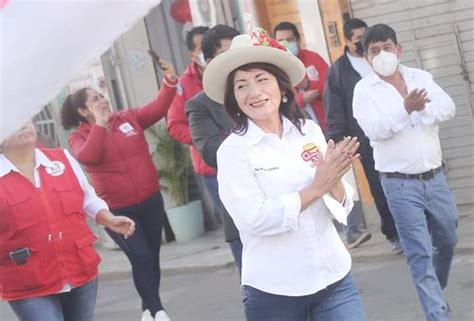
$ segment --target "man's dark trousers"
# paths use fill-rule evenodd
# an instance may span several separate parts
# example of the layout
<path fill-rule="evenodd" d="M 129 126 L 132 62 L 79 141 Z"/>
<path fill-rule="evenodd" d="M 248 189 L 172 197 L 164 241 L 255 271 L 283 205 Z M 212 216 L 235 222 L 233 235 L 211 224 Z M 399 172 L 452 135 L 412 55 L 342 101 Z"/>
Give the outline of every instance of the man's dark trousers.
<path fill-rule="evenodd" d="M 388 207 L 387 201 L 380 182 L 379 173 L 375 169 L 373 154 L 373 150 L 371 146 L 368 138 L 364 136 L 364 137 L 360 139 L 360 146 L 359 151 L 363 168 L 369 184 L 370 190 L 374 199 L 376 207 L 381 218 L 381 230 L 388 240 L 392 240 L 398 235 L 392 215 Z"/>

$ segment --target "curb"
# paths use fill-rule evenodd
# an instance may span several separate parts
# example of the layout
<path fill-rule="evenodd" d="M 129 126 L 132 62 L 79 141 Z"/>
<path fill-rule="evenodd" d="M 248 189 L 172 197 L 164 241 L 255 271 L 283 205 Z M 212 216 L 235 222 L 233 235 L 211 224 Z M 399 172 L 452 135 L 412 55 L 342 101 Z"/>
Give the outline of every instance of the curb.
<path fill-rule="evenodd" d="M 397 261 L 401 259 L 406 260 L 405 255 L 404 257 L 403 253 L 398 254 L 390 253 L 385 254 L 363 255 L 358 255 L 352 256 L 352 262 L 358 263 L 369 262 L 386 262 Z M 470 247 L 457 247 L 454 251 L 454 256 L 474 256 L 474 248 Z"/>
<path fill-rule="evenodd" d="M 161 276 L 173 276 L 183 274 L 203 273 L 212 272 L 223 270 L 232 270 L 236 268 L 234 261 L 231 261 L 220 264 L 205 266 L 170 267 L 161 269 Z M 385 253 L 387 254 L 361 255 L 356 255 L 352 256 L 352 263 L 375 262 L 391 262 L 401 260 L 405 260 L 405 257 L 401 254 Z M 100 272 L 99 275 L 100 279 L 105 280 L 119 280 L 131 278 L 131 269 L 119 271 L 110 271 Z M 460 247 L 455 249 L 454 256 L 474 256 L 474 248 L 470 247 Z"/>
<path fill-rule="evenodd" d="M 161 268 L 161 276 L 173 276 L 183 274 L 187 274 L 212 272 L 229 269 L 235 269 L 235 263 L 232 261 L 227 263 L 205 266 L 195 266 L 181 267 L 177 267 Z M 99 276 L 101 280 L 119 280 L 124 279 L 131 278 L 132 274 L 130 269 L 126 270 L 118 271 L 111 271 L 99 272 Z"/>

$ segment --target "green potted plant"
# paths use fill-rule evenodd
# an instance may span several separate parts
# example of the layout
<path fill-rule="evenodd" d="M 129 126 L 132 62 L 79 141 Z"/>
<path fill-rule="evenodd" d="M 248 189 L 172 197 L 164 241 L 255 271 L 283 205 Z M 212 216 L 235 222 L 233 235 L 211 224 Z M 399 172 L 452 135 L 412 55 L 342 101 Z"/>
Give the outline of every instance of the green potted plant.
<path fill-rule="evenodd" d="M 166 210 L 169 221 L 175 235 L 177 241 L 187 241 L 204 235 L 204 223 L 202 205 L 201 200 L 189 202 L 188 183 L 188 178 L 191 168 L 191 162 L 189 152 L 187 148 L 170 137 L 167 131 L 165 124 L 161 123 L 154 128 L 150 128 L 149 132 L 155 137 L 156 141 L 155 147 L 153 155 L 156 162 L 161 184 L 161 190 L 167 194 L 175 206 L 171 207 Z"/>

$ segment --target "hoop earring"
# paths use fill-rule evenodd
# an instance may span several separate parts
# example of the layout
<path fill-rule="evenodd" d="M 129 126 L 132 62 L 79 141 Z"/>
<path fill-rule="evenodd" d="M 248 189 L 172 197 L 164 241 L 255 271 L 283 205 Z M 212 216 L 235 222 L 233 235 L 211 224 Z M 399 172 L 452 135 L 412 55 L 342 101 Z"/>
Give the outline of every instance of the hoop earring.
<path fill-rule="evenodd" d="M 284 104 L 288 102 L 288 97 L 285 95 L 283 95 L 281 99 L 281 100 Z"/>

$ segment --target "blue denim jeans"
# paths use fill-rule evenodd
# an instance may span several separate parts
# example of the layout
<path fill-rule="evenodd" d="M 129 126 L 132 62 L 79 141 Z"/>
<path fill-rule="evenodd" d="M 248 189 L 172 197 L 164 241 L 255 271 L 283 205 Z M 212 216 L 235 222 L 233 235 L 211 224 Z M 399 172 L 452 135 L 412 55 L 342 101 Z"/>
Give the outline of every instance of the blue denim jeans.
<path fill-rule="evenodd" d="M 242 254 L 243 246 L 240 239 L 238 239 L 230 242 L 229 243 L 234 259 L 234 260 L 239 272 L 239 275 L 241 275 L 242 267 Z"/>
<path fill-rule="evenodd" d="M 448 186 L 444 173 L 440 172 L 428 180 L 393 178 L 382 178 L 382 185 L 399 233 L 400 241 L 407 259 L 412 279 L 425 314 L 427 321 L 448 320 L 447 309 L 442 290 L 446 287 L 454 250 L 457 241 L 455 229 L 456 230 L 458 215 L 453 195 Z"/>
<path fill-rule="evenodd" d="M 128 258 L 132 266 L 132 273 L 134 284 L 142 300 L 142 310 L 149 309 L 153 317 L 158 311 L 163 309 L 159 294 L 160 278 L 160 252 L 163 222 L 165 214 L 163 201 L 161 193 L 157 193 L 140 203 L 124 208 L 112 210 L 114 214 L 126 216 L 134 220 L 136 224 L 135 232 L 130 238 L 125 239 L 120 235 L 108 229 L 106 231 L 121 249 Z"/>
<path fill-rule="evenodd" d="M 9 301 L 9 304 L 20 321 L 36 321 L 40 320 L 55 321 L 94 321 L 94 311 L 96 302 L 98 281 L 95 279 L 82 286 L 72 289 L 72 291 L 46 296 L 19 300 Z"/>
<path fill-rule="evenodd" d="M 347 217 L 347 224 L 348 225 L 344 226 L 343 232 L 346 237 L 348 237 L 357 233 L 360 233 L 361 223 L 361 218 L 355 210 L 352 210 Z"/>
<path fill-rule="evenodd" d="M 367 320 L 359 292 L 353 279 L 350 273 L 342 279 L 330 285 L 325 289 L 311 295 L 295 297 L 277 295 L 264 292 L 249 286 L 242 286 L 245 313 L 247 321 L 352 321 L 363 321 Z"/>
<path fill-rule="evenodd" d="M 223 205 L 219 197 L 218 190 L 218 186 L 217 177 L 215 176 L 200 176 L 202 180 L 204 186 L 209 197 L 212 202 L 214 208 L 215 218 L 218 222 L 222 222 L 223 220 L 223 212 L 224 210 Z"/>

